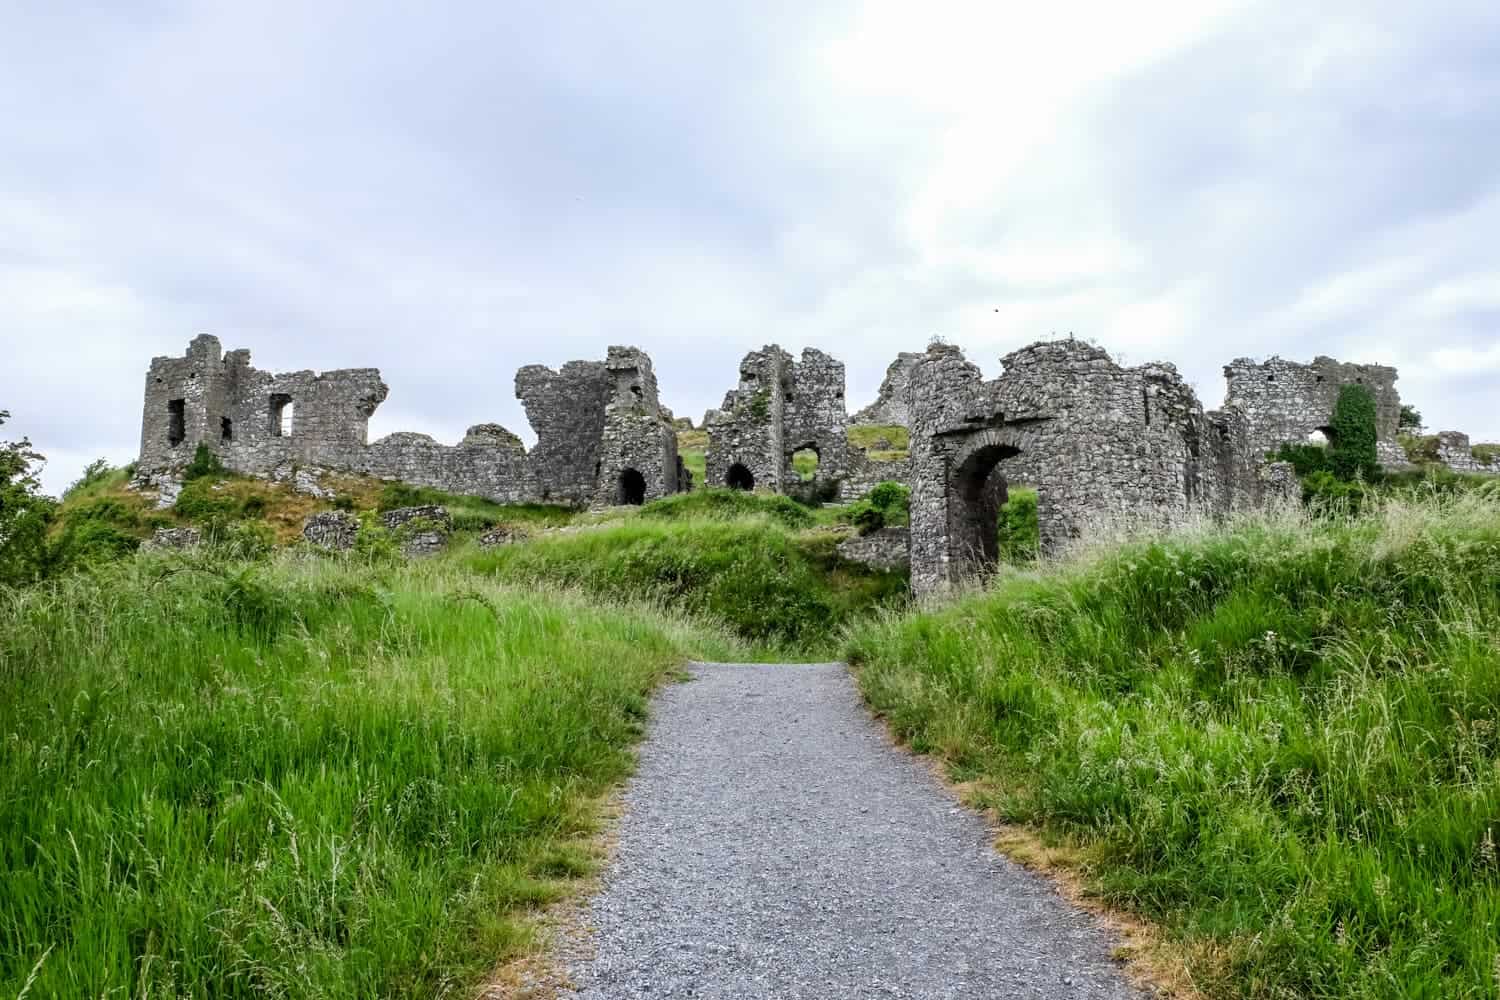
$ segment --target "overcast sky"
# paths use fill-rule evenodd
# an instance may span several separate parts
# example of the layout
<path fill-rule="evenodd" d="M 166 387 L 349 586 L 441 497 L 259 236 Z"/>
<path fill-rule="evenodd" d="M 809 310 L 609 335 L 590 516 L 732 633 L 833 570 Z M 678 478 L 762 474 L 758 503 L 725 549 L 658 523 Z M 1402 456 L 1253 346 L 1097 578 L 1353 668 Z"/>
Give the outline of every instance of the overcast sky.
<path fill-rule="evenodd" d="M 696 420 L 735 382 L 738 357 L 766 343 L 819 347 L 846 361 L 852 408 L 869 401 L 889 360 L 941 334 L 994 375 L 1000 354 L 1054 333 L 1092 338 L 1126 362 L 1175 361 L 1211 408 L 1223 402 L 1222 364 L 1238 356 L 1336 357 L 1400 365 L 1399 390 L 1434 426 L 1500 441 L 1500 3 L 1478 2 L 1163 3 L 661 2 L 616 3 L 62 2 L 20 0 L 0 8 L 0 403 L 15 414 L 0 438 L 28 435 L 51 458 L 45 485 L 60 491 L 92 457 L 134 458 L 146 365 L 207 331 L 269 370 L 379 366 L 392 390 L 371 431 L 422 430 L 451 443 L 471 424 L 495 419 L 533 440 L 512 388 L 517 366 L 603 356 L 609 343 L 639 344 L 653 356 L 666 404 Z"/>

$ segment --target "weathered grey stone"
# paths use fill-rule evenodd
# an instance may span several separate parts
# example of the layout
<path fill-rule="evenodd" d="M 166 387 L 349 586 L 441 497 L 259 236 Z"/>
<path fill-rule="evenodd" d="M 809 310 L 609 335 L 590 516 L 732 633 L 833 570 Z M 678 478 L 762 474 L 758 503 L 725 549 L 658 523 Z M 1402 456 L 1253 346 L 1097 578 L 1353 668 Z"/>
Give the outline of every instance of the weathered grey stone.
<path fill-rule="evenodd" d="M 156 528 L 151 538 L 145 543 L 146 547 L 154 549 L 174 549 L 178 550 L 192 548 L 201 544 L 201 531 L 194 527 Z"/>
<path fill-rule="evenodd" d="M 859 563 L 878 570 L 897 570 L 907 568 L 910 564 L 910 530 L 903 527 L 885 527 L 866 535 L 857 535 L 841 541 L 835 548 L 839 556 L 849 561 Z"/>
<path fill-rule="evenodd" d="M 911 370 L 924 355 L 914 352 L 902 352 L 890 365 L 879 388 L 876 400 L 849 419 L 851 425 L 892 425 L 909 426 L 910 420 L 908 394 Z"/>
<path fill-rule="evenodd" d="M 305 540 L 320 547 L 336 550 L 347 550 L 353 548 L 359 531 L 360 522 L 353 514 L 343 511 L 334 510 L 316 513 L 308 517 L 304 523 L 302 534 Z"/>
<path fill-rule="evenodd" d="M 481 548 L 488 548 L 511 544 L 525 540 L 528 536 L 524 530 L 511 525 L 500 525 L 486 531 L 477 537 L 476 542 Z"/>
<path fill-rule="evenodd" d="M 677 452 L 677 434 L 669 415 L 660 405 L 656 380 L 649 356 L 635 347 L 610 347 L 605 365 L 612 387 L 599 440 L 599 456 L 595 471 L 595 492 L 591 506 L 599 508 L 615 505 L 639 505 L 678 491 L 686 487 L 687 474 Z"/>
<path fill-rule="evenodd" d="M 1495 474 L 1500 473 L 1500 458 L 1492 458 L 1488 461 L 1482 460 L 1474 454 L 1469 436 L 1458 431 L 1443 431 L 1436 434 L 1436 453 L 1439 461 L 1454 471 L 1468 473 Z"/>
<path fill-rule="evenodd" d="M 518 370 L 514 384 L 539 440 L 529 455 L 518 437 L 497 423 L 475 424 L 457 445 L 445 445 L 424 434 L 399 432 L 367 444 L 368 419 L 389 392 L 374 368 L 272 374 L 252 368 L 247 351 L 222 352 L 218 339 L 204 334 L 191 341 L 184 358 L 155 357 L 146 378 L 139 463 L 143 481 L 186 466 L 199 444 L 207 445 L 231 471 L 289 482 L 301 491 L 326 496 L 313 478 L 297 470 L 312 467 L 339 470 L 506 502 L 596 503 L 620 490 L 619 475 L 640 463 L 648 497 L 677 491 L 685 481 L 675 454 L 675 440 L 663 442 L 659 424 L 670 428 L 671 414 L 656 401 L 649 357 L 634 348 L 613 348 L 607 362 L 568 362 L 558 373 L 534 364 Z M 619 396 L 632 384 L 649 385 L 655 411 Z M 612 462 L 611 479 L 600 480 L 604 460 Z M 607 411 L 614 414 L 614 423 L 606 428 Z"/>
<path fill-rule="evenodd" d="M 848 455 L 844 365 L 822 352 L 807 347 L 797 363 L 777 345 L 768 345 L 742 359 L 738 387 L 727 394 L 721 407 L 704 416 L 709 438 L 705 470 L 706 484 L 753 488 L 834 499 L 846 474 Z M 812 483 L 803 484 L 793 469 L 793 455 L 807 449 L 818 455 L 818 466 Z"/>
<path fill-rule="evenodd" d="M 446 507 L 439 505 L 418 505 L 385 511 L 380 514 L 381 524 L 389 531 L 395 531 L 415 521 L 422 521 L 441 526 L 443 530 L 451 530 L 452 518 Z"/>

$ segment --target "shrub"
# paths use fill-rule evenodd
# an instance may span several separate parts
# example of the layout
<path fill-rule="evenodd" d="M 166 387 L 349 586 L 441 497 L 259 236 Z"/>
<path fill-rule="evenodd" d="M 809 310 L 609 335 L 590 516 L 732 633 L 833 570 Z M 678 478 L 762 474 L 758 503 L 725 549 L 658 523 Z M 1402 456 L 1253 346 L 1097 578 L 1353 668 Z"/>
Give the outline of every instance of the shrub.
<path fill-rule="evenodd" d="M 210 477 L 221 478 L 225 476 L 227 471 L 216 454 L 205 443 L 201 442 L 196 447 L 193 458 L 183 471 L 184 482 Z"/>
<path fill-rule="evenodd" d="M 1328 447 L 1310 444 L 1284 444 L 1268 457 L 1273 461 L 1286 462 L 1292 465 L 1299 479 L 1328 469 Z"/>
<path fill-rule="evenodd" d="M 47 572 L 48 559 L 47 532 L 55 514 L 56 503 L 41 494 L 36 472 L 45 458 L 33 450 L 27 438 L 14 442 L 0 442 L 0 585 L 23 585 L 39 579 Z M 8 412 L 0 409 L 0 425 L 10 417 Z"/>
<path fill-rule="evenodd" d="M 1341 386 L 1330 425 L 1332 432 L 1328 452 L 1328 468 L 1345 482 L 1357 479 L 1372 480 L 1378 477 L 1380 472 L 1377 449 L 1376 408 L 1374 398 L 1368 387 L 1358 384 Z"/>
<path fill-rule="evenodd" d="M 205 476 L 186 481 L 174 504 L 174 510 L 182 517 L 191 521 L 206 523 L 216 518 L 226 519 L 239 513 L 242 508 L 242 501 L 227 490 L 214 490 L 215 480 Z"/>
<path fill-rule="evenodd" d="M 62 500 L 68 500 L 112 478 L 124 470 L 117 470 L 110 466 L 107 459 L 99 458 L 92 462 L 85 468 L 81 477 L 68 486 L 62 495 Z"/>

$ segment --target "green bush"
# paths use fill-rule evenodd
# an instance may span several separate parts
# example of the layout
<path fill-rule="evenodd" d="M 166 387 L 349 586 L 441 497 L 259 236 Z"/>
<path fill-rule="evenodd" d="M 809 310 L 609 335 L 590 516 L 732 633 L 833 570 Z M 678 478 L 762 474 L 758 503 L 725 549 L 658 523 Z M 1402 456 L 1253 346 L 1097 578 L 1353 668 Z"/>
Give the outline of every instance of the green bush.
<path fill-rule="evenodd" d="M 789 528 L 803 528 L 811 526 L 816 521 L 812 511 L 788 497 L 755 493 L 747 491 L 715 487 L 667 496 L 647 503 L 640 510 L 640 517 L 657 520 L 685 520 L 709 518 L 719 520 L 733 520 L 764 515 Z"/>
<path fill-rule="evenodd" d="M 855 526 L 860 535 L 868 535 L 887 526 L 900 526 L 909 523 L 910 503 L 910 490 L 905 484 L 893 481 L 878 483 L 866 496 L 843 507 L 836 515 L 837 521 Z"/>
<path fill-rule="evenodd" d="M 196 447 L 193 458 L 183 471 L 184 482 L 211 477 L 217 479 L 223 477 L 228 473 L 218 456 L 205 443 L 201 442 Z"/>
<path fill-rule="evenodd" d="M 204 476 L 186 481 L 172 507 L 178 515 L 190 521 L 206 523 L 214 519 L 225 519 L 238 514 L 242 508 L 242 501 L 229 491 L 212 488 L 219 483 L 215 479 Z"/>
<path fill-rule="evenodd" d="M 30 441 L 24 438 L 14 442 L 0 441 L 0 586 L 18 586 L 34 582 L 44 576 L 48 568 L 47 532 L 56 512 L 56 502 L 41 494 L 37 472 L 45 458 L 33 450 Z M 0 409 L 0 425 L 4 424 L 11 414 Z"/>
<path fill-rule="evenodd" d="M 62 499 L 66 501 L 91 490 L 106 482 L 122 478 L 123 470 L 113 468 L 105 458 L 99 458 L 89 464 L 84 470 L 82 476 L 71 484 L 62 494 Z"/>
<path fill-rule="evenodd" d="M 1328 447 L 1311 444 L 1283 444 L 1277 451 L 1268 456 L 1273 461 L 1286 462 L 1292 465 L 1298 478 L 1329 470 Z"/>
<path fill-rule="evenodd" d="M 1328 469 L 1345 482 L 1360 479 L 1370 481 L 1378 478 L 1380 471 L 1377 448 L 1376 406 L 1373 395 L 1365 385 L 1355 384 L 1340 387 L 1330 426 L 1332 432 L 1328 452 Z"/>

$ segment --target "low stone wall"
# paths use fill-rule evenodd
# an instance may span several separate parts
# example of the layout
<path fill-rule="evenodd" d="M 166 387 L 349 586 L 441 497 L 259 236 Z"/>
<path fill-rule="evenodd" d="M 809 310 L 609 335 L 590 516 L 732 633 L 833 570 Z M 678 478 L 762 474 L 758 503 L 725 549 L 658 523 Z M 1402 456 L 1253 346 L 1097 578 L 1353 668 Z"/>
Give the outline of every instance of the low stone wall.
<path fill-rule="evenodd" d="M 882 482 L 893 481 L 907 484 L 910 474 L 910 459 L 902 459 L 891 461 L 873 461 L 857 449 L 851 449 L 848 474 L 842 482 L 839 498 L 845 502 L 852 502 L 861 498 Z"/>
<path fill-rule="evenodd" d="M 839 543 L 836 548 L 840 558 L 876 569 L 890 571 L 907 569 L 910 565 L 909 548 L 909 530 L 904 527 L 885 527 L 867 535 L 851 537 Z"/>

